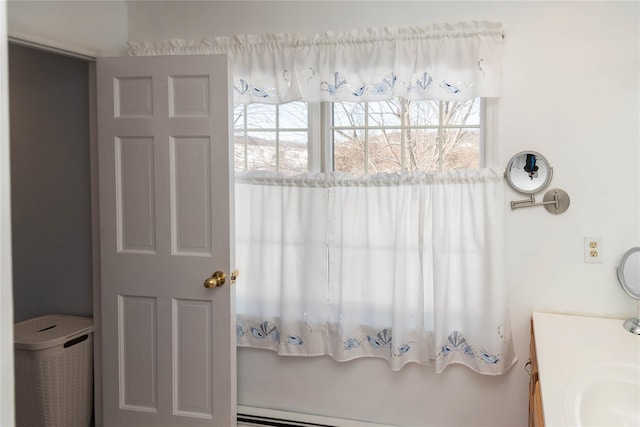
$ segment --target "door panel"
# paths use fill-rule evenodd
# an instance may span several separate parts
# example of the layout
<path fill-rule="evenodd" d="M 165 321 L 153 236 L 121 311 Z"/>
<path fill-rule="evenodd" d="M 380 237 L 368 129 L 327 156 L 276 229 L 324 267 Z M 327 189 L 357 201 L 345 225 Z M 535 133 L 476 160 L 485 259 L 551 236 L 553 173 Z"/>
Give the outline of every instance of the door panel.
<path fill-rule="evenodd" d="M 106 58 L 98 60 L 98 110 L 102 291 L 104 426 L 235 426 L 236 393 L 234 289 L 228 284 L 220 288 L 206 289 L 202 283 L 214 270 L 233 271 L 232 178 L 230 139 L 230 99 L 229 71 L 226 55 Z"/>
<path fill-rule="evenodd" d="M 211 168 L 210 159 L 210 137 L 180 137 L 171 139 L 171 187 L 173 214 L 173 221 L 172 225 L 173 235 L 172 245 L 174 254 L 179 255 L 194 255 L 211 256 L 211 227 L 210 172 Z"/>
<path fill-rule="evenodd" d="M 139 252 L 151 254 L 155 254 L 155 241 L 156 229 L 155 224 L 154 147 L 153 138 L 147 137 L 116 137 L 115 145 L 116 155 L 116 197 L 118 248 L 120 252 Z"/>
<path fill-rule="evenodd" d="M 157 371 L 156 348 L 156 299 L 148 297 L 134 297 L 120 296 L 118 304 L 118 321 L 119 329 L 118 334 L 121 340 L 119 344 L 119 362 L 122 380 L 120 387 L 120 404 L 123 408 L 147 412 L 157 413 L 157 390 L 155 376 Z"/>
<path fill-rule="evenodd" d="M 213 387 L 210 363 L 213 348 L 212 341 L 212 332 L 208 327 L 200 328 L 200 325 L 211 325 L 212 314 L 212 307 L 209 301 L 179 300 L 174 300 L 173 350 L 174 354 L 175 395 L 174 408 L 177 413 L 184 415 L 207 418 L 212 418 L 211 398 L 213 391 Z M 193 331 L 201 332 L 195 335 Z"/>

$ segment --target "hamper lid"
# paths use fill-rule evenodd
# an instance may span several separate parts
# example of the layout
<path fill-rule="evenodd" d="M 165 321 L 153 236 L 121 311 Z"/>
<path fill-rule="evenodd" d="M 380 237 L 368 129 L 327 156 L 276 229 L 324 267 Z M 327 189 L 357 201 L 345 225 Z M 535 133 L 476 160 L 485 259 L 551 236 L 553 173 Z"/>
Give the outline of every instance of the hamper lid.
<path fill-rule="evenodd" d="M 14 325 L 15 349 L 39 350 L 48 348 L 63 344 L 71 338 L 83 334 L 93 333 L 93 318 L 62 315 L 47 315 L 20 322 Z"/>

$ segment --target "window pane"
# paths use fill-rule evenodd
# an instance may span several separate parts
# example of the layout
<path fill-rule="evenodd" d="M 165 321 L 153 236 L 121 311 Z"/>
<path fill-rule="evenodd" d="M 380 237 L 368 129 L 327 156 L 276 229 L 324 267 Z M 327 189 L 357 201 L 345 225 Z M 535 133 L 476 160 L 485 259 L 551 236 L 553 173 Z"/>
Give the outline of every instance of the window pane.
<path fill-rule="evenodd" d="M 400 99 L 393 99 L 393 100 L 377 102 L 369 102 L 368 105 L 369 121 L 368 125 L 373 127 L 378 126 L 400 126 L 401 122 L 401 117 L 402 111 Z"/>
<path fill-rule="evenodd" d="M 296 129 L 306 129 L 308 126 L 308 121 L 307 104 L 303 102 L 292 102 L 290 103 L 279 105 L 279 128 Z"/>
<path fill-rule="evenodd" d="M 439 158 L 438 147 L 438 133 L 437 129 L 408 129 L 405 142 L 406 146 L 406 167 L 408 171 L 422 170 L 427 171 L 435 171 L 439 170 L 439 166 L 438 162 Z"/>
<path fill-rule="evenodd" d="M 410 100 L 412 101 L 407 101 L 407 106 L 408 126 L 437 126 L 439 122 L 439 101 L 428 100 L 422 101 Z"/>
<path fill-rule="evenodd" d="M 244 127 L 244 108 L 245 106 L 241 104 L 237 104 L 235 105 L 234 106 L 233 117 L 234 129 L 243 129 Z"/>
<path fill-rule="evenodd" d="M 474 125 L 478 126 L 480 122 L 480 100 L 477 98 L 472 100 L 462 101 L 457 101 L 443 102 L 443 125 Z"/>
<path fill-rule="evenodd" d="M 384 130 L 372 131 L 369 136 L 368 145 L 369 153 L 367 169 L 369 174 L 384 172 L 400 172 L 402 169 L 402 155 L 401 132 L 400 128 L 395 130 Z"/>
<path fill-rule="evenodd" d="M 247 129 L 276 129 L 276 105 L 258 104 L 249 104 L 247 107 Z"/>
<path fill-rule="evenodd" d="M 279 144 L 280 156 L 279 172 L 288 175 L 295 175 L 308 172 L 308 137 L 307 132 L 281 132 Z"/>
<path fill-rule="evenodd" d="M 343 103 L 337 102 L 333 104 L 333 126 L 337 127 L 341 127 L 345 126 L 349 127 L 358 126 L 364 126 L 365 122 L 365 103 L 351 103 L 345 102 Z"/>
<path fill-rule="evenodd" d="M 446 129 L 443 133 L 443 170 L 452 169 L 479 169 L 479 152 L 480 138 L 479 129 Z"/>
<path fill-rule="evenodd" d="M 360 129 L 351 129 L 349 130 L 337 130 L 333 132 L 334 140 L 334 170 L 351 174 L 357 176 L 365 173 L 365 143 L 364 130 Z"/>
<path fill-rule="evenodd" d="M 235 132 L 234 137 L 234 167 L 235 171 L 246 171 L 246 146 L 245 141 L 244 132 Z"/>
<path fill-rule="evenodd" d="M 277 160 L 276 145 L 276 132 L 247 132 L 247 170 L 257 170 L 276 171 Z"/>

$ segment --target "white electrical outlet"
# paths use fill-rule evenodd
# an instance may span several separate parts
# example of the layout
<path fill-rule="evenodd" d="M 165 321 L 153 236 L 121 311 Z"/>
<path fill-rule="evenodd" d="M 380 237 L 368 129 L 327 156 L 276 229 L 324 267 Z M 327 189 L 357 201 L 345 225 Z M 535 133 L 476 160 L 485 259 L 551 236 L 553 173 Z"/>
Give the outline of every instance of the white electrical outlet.
<path fill-rule="evenodd" d="M 584 263 L 602 263 L 603 255 L 603 250 L 602 237 L 584 237 Z"/>

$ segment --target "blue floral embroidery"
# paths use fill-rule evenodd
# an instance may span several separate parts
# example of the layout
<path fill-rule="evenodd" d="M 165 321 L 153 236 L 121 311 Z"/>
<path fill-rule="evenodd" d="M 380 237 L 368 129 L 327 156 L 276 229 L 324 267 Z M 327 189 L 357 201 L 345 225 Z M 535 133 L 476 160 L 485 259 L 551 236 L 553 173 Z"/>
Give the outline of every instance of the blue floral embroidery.
<path fill-rule="evenodd" d="M 395 73 L 391 73 L 384 77 L 382 81 L 383 82 L 373 85 L 371 92 L 375 95 L 383 95 L 392 90 L 397 80 Z"/>
<path fill-rule="evenodd" d="M 443 81 L 442 84 L 442 89 L 448 93 L 455 94 L 460 92 L 460 89 L 456 86 L 446 81 Z"/>
<path fill-rule="evenodd" d="M 486 351 L 482 350 L 481 353 L 481 355 L 484 361 L 488 363 L 494 364 L 498 362 L 499 360 L 496 356 L 488 354 Z"/>
<path fill-rule="evenodd" d="M 369 89 L 372 94 L 377 95 L 382 95 L 387 93 L 395 86 L 398 77 L 392 72 L 383 78 L 381 82 L 373 85 L 361 84 L 350 93 L 354 97 L 362 97 L 368 89 Z M 341 88 L 351 88 L 343 74 L 336 71 L 334 74 L 334 79 L 332 83 L 324 81 L 319 84 L 322 91 L 329 92 L 330 96 L 335 96 Z"/>
<path fill-rule="evenodd" d="M 238 81 L 234 83 L 234 88 L 240 95 L 244 95 L 247 91 L 249 87 L 248 83 L 243 79 L 239 79 Z"/>
<path fill-rule="evenodd" d="M 345 350 L 351 350 L 360 346 L 360 342 L 357 339 L 353 338 L 349 338 L 348 340 L 344 342 L 344 346 Z"/>
<path fill-rule="evenodd" d="M 384 329 L 375 336 L 367 335 L 366 340 L 374 349 L 389 348 L 392 357 L 401 357 L 411 349 L 410 343 L 412 342 L 402 344 L 398 348 L 394 348 L 392 341 L 392 334 L 390 329 Z M 344 349 L 348 351 L 358 348 L 363 340 L 362 341 L 356 338 L 349 338 L 344 343 Z"/>
<path fill-rule="evenodd" d="M 245 334 L 245 332 L 240 325 L 237 325 L 236 328 L 236 333 L 237 337 L 243 337 Z"/>
<path fill-rule="evenodd" d="M 334 80 L 333 84 L 329 83 L 325 81 L 321 82 L 320 86 L 322 91 L 328 91 L 330 95 L 335 95 L 338 90 L 339 89 L 347 84 L 346 80 L 344 76 L 338 72 L 334 72 Z"/>
<path fill-rule="evenodd" d="M 251 88 L 251 95 L 261 98 L 266 98 L 270 96 L 267 91 L 254 86 L 249 87 L 251 86 L 242 78 L 234 82 L 233 86 L 235 90 L 241 95 L 246 94 Z"/>
<path fill-rule="evenodd" d="M 276 327 L 272 325 L 265 321 L 258 328 L 250 327 L 250 330 L 253 336 L 258 339 L 264 339 L 273 334 L 274 340 L 279 341 L 279 337 L 280 335 Z"/>
<path fill-rule="evenodd" d="M 269 97 L 269 94 L 263 90 L 257 87 L 252 87 L 252 92 L 253 96 L 259 97 L 261 98 L 265 98 Z"/>
<path fill-rule="evenodd" d="M 418 79 L 416 81 L 416 85 L 422 89 L 424 91 L 426 91 L 431 85 L 433 80 L 431 76 L 426 72 L 424 72 L 422 76 Z"/>
<path fill-rule="evenodd" d="M 300 337 L 292 335 L 288 335 L 287 340 L 289 344 L 298 345 L 302 345 L 303 343 L 302 339 Z"/>
<path fill-rule="evenodd" d="M 474 355 L 472 348 L 467 344 L 466 340 L 462 334 L 458 331 L 454 331 L 448 338 L 448 344 L 444 345 L 441 350 L 443 355 L 447 355 L 455 351 L 463 351 L 464 354 L 469 355 Z"/>
<path fill-rule="evenodd" d="M 253 338 L 263 340 L 270 336 L 275 342 L 280 343 L 282 335 L 277 326 L 272 324 L 267 321 L 264 321 L 256 327 L 251 326 L 245 331 L 239 324 L 236 328 L 236 335 L 241 338 L 245 336 L 246 332 L 250 331 Z M 284 341 L 289 344 L 296 345 L 303 345 L 304 343 L 301 337 L 289 334 Z"/>
<path fill-rule="evenodd" d="M 406 342 L 397 347 L 393 347 L 392 332 L 390 328 L 386 328 L 374 335 L 366 335 L 361 338 L 349 338 L 343 343 L 344 349 L 348 351 L 356 349 L 360 347 L 362 342 L 368 342 L 371 347 L 375 349 L 389 348 L 390 356 L 394 358 L 402 357 L 411 350 L 413 341 Z M 499 355 L 490 353 L 485 350 L 480 351 L 471 346 L 461 332 L 457 331 L 453 331 L 447 338 L 446 344 L 442 346 L 436 358 L 446 357 L 454 352 L 458 351 L 466 356 L 474 358 L 479 361 L 491 364 L 497 364 L 500 360 Z M 246 335 L 261 340 L 271 337 L 277 343 L 281 343 L 281 334 L 277 326 L 265 320 L 256 327 L 251 326 L 246 329 L 239 325 L 236 326 L 236 335 L 241 338 Z M 303 339 L 298 335 L 287 334 L 282 342 L 292 345 L 299 346 L 305 345 Z M 251 331 L 251 335 L 246 334 Z"/>
<path fill-rule="evenodd" d="M 382 332 L 378 333 L 376 337 L 367 336 L 369 343 L 375 348 L 379 348 L 387 346 L 391 344 L 392 337 L 390 329 L 384 329 Z"/>
<path fill-rule="evenodd" d="M 353 92 L 352 93 L 353 96 L 358 97 L 362 96 L 364 93 L 366 87 L 367 86 L 363 85 L 357 89 Z"/>
<path fill-rule="evenodd" d="M 463 349 L 464 354 L 468 356 L 475 356 L 475 354 L 471 346 L 465 346 Z"/>
<path fill-rule="evenodd" d="M 463 335 L 458 331 L 454 331 L 448 336 L 447 343 L 441 349 L 441 353 L 444 357 L 455 351 L 460 351 L 465 355 L 471 357 L 475 357 L 487 363 L 495 364 L 500 360 L 496 355 L 492 355 L 483 350 L 476 354 L 476 352 L 467 342 Z"/>
<path fill-rule="evenodd" d="M 397 80 L 397 75 L 393 72 L 389 74 L 383 79 L 383 83 L 385 83 L 388 87 L 393 88 Z"/>
<path fill-rule="evenodd" d="M 372 89 L 372 93 L 376 95 L 383 95 L 388 91 L 388 87 L 385 85 L 381 83 L 374 85 L 374 87 Z"/>
<path fill-rule="evenodd" d="M 375 96 L 388 96 L 393 90 L 398 80 L 398 76 L 393 72 L 389 73 L 380 81 L 376 83 L 361 83 L 356 85 L 350 84 L 342 73 L 335 71 L 333 74 L 333 81 L 324 81 L 320 82 L 320 90 L 329 93 L 330 96 L 336 96 L 342 89 L 346 94 L 350 92 L 352 97 L 357 98 L 363 97 L 367 92 Z M 434 83 L 434 77 L 425 71 L 416 78 L 412 77 L 410 82 L 402 81 L 407 93 L 412 92 L 415 88 L 425 92 L 431 89 Z M 449 81 L 438 79 L 439 87 L 445 92 L 451 94 L 460 94 L 466 88 L 472 87 L 475 82 L 459 82 L 455 84 Z M 251 87 L 253 95 L 259 97 L 268 97 L 271 92 L 262 90 L 255 87 Z M 482 66 L 483 59 L 479 59 L 477 66 L 479 71 L 484 74 L 484 70 Z M 309 67 L 310 73 L 306 81 L 310 81 L 315 75 L 315 70 Z M 283 75 L 283 80 L 289 83 L 288 74 L 288 70 L 284 70 Z M 236 84 L 236 90 L 241 92 L 247 88 L 241 87 Z"/>
<path fill-rule="evenodd" d="M 402 355 L 411 349 L 411 347 L 407 344 L 403 344 L 405 345 L 401 345 L 398 349 L 398 355 Z"/>

